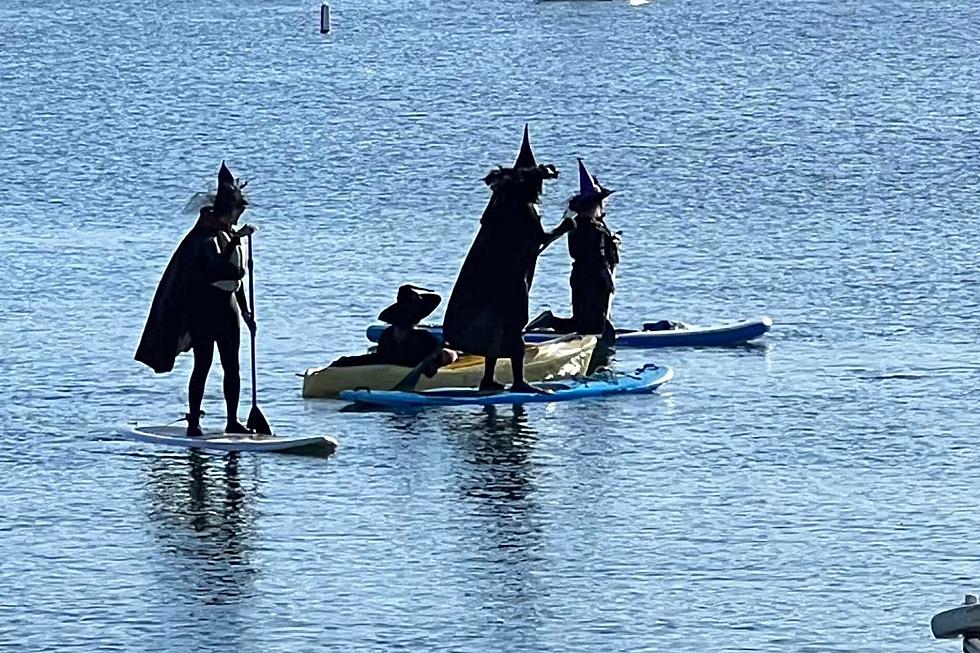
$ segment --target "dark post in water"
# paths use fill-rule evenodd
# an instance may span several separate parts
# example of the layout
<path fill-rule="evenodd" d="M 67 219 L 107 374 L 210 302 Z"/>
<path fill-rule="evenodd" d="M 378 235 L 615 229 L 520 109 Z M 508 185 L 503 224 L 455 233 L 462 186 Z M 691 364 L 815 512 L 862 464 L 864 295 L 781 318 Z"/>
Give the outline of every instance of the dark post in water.
<path fill-rule="evenodd" d="M 320 18 L 320 33 L 325 34 L 330 32 L 330 8 L 328 3 L 324 2 L 321 7 Z"/>

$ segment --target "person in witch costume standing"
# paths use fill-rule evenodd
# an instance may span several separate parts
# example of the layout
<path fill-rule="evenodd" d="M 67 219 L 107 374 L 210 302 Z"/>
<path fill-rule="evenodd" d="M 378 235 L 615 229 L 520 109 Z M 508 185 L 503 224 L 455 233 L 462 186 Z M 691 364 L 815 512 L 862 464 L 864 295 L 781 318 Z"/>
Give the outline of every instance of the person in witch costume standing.
<path fill-rule="evenodd" d="M 201 207 L 197 222 L 176 249 L 157 288 L 135 358 L 159 373 L 172 371 L 177 354 L 193 349 L 194 364 L 189 383 L 189 406 L 187 436 L 202 437 L 200 423 L 205 385 L 217 347 L 224 375 L 223 388 L 227 412 L 226 433 L 249 433 L 248 429 L 239 422 L 237 415 L 241 382 L 239 368 L 240 316 L 254 333 L 255 323 L 248 308 L 242 282 L 245 273 L 240 245 L 240 239 L 255 232 L 248 224 L 236 231 L 234 226 L 248 205 L 241 191 L 247 183 L 240 183 L 222 161 L 218 176 L 218 187 L 209 206 Z"/>
<path fill-rule="evenodd" d="M 408 284 L 400 286 L 397 296 L 396 302 L 383 310 L 377 318 L 390 325 L 381 333 L 376 352 L 379 361 L 385 364 L 414 367 L 433 356 L 432 365 L 429 376 L 433 375 L 438 367 L 454 362 L 458 356 L 457 352 L 444 348 L 441 340 L 426 329 L 417 328 L 417 324 L 434 311 L 441 301 L 440 296 L 430 290 Z M 436 357 L 432 355 L 437 351 L 441 351 L 441 355 Z"/>
<path fill-rule="evenodd" d="M 610 319 L 612 297 L 615 291 L 614 276 L 619 260 L 619 232 L 613 234 L 605 223 L 605 200 L 615 191 L 604 188 L 587 169 L 582 160 L 578 159 L 580 190 L 568 201 L 568 211 L 574 215 L 576 227 L 568 236 L 568 247 L 573 263 L 570 279 L 572 302 L 572 318 L 558 318 L 550 311 L 544 312 L 528 324 L 528 329 L 552 329 L 558 333 L 600 334 L 602 344 L 611 345 L 615 338 L 615 330 Z"/>
<path fill-rule="evenodd" d="M 528 320 L 528 298 L 537 259 L 544 249 L 574 227 L 573 219 L 566 219 L 553 231 L 547 233 L 542 226 L 537 203 L 545 180 L 557 178 L 559 171 L 552 165 L 538 165 L 530 146 L 527 125 L 519 155 L 513 167 L 493 170 L 483 180 L 493 191 L 482 217 L 480 228 L 462 266 L 453 289 L 444 319 L 444 336 L 447 345 L 462 352 L 484 356 L 487 360 L 480 390 L 499 391 L 504 387 L 493 379 L 497 358 L 510 358 L 513 370 L 513 391 L 522 392 L 538 391 L 525 381 L 523 372 L 524 352 L 523 331 Z"/>

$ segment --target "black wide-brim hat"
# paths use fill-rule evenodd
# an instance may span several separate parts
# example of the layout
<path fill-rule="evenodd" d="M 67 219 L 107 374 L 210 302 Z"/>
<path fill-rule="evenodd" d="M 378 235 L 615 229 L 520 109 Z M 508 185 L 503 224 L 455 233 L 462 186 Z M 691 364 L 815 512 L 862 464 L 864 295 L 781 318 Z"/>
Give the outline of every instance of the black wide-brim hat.
<path fill-rule="evenodd" d="M 386 308 L 379 314 L 378 319 L 386 323 L 398 326 L 411 326 L 418 323 L 433 312 L 441 301 L 441 296 L 427 289 L 407 284 L 399 288 L 396 302 Z"/>

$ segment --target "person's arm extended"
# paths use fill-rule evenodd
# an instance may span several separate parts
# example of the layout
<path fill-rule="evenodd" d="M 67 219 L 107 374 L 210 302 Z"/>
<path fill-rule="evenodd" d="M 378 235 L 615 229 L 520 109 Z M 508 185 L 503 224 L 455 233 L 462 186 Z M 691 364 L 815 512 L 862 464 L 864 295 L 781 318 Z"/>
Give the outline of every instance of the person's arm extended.
<path fill-rule="evenodd" d="M 542 252 L 553 243 L 574 229 L 576 225 L 575 220 L 570 217 L 565 217 L 559 225 L 550 232 L 546 232 L 540 249 Z"/>

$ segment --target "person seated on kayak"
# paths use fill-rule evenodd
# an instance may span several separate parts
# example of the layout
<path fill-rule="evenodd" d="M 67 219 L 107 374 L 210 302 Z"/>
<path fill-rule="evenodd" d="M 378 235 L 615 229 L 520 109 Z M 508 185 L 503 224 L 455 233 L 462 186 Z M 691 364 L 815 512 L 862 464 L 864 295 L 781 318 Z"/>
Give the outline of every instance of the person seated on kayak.
<path fill-rule="evenodd" d="M 440 357 L 432 359 L 435 366 L 428 375 L 433 375 L 438 367 L 450 364 L 458 358 L 458 354 L 453 350 L 444 348 L 442 341 L 428 330 L 417 328 L 417 324 L 434 311 L 441 301 L 441 297 L 430 290 L 409 284 L 399 287 L 396 302 L 386 308 L 379 314 L 378 319 L 390 325 L 381 333 L 376 351 L 378 362 L 385 364 L 414 367 L 439 350 L 443 351 Z"/>
<path fill-rule="evenodd" d="M 600 343 L 612 345 L 615 338 L 615 330 L 610 319 L 612 297 L 615 291 L 614 276 L 619 260 L 619 232 L 613 234 L 605 223 L 605 200 L 615 191 L 605 188 L 589 173 L 582 160 L 578 158 L 580 190 L 568 201 L 568 212 L 574 215 L 575 228 L 568 236 L 568 249 L 573 262 L 570 280 L 572 303 L 572 318 L 558 318 L 550 311 L 546 311 L 530 322 L 527 329 L 551 329 L 558 333 L 575 333 L 600 335 Z"/>
<path fill-rule="evenodd" d="M 479 230 L 462 265 L 451 295 L 444 322 L 444 335 L 447 345 L 462 352 L 486 357 L 485 372 L 479 388 L 485 391 L 501 391 L 504 387 L 494 380 L 496 360 L 503 357 L 511 360 L 514 382 L 511 390 L 519 392 L 538 392 L 524 380 L 523 368 L 525 348 L 522 334 L 528 320 L 528 298 L 537 259 L 544 249 L 574 227 L 572 219 L 566 219 L 550 233 L 542 227 L 538 204 L 544 181 L 558 177 L 558 170 L 552 165 L 538 165 L 530 146 L 526 125 L 521 150 L 513 167 L 493 170 L 483 180 L 493 191 L 482 217 Z"/>
<path fill-rule="evenodd" d="M 188 389 L 187 436 L 198 437 L 203 435 L 200 425 L 201 407 L 207 378 L 216 345 L 224 373 L 223 388 L 227 412 L 226 433 L 246 433 L 250 432 L 237 418 L 240 389 L 239 363 L 240 315 L 253 333 L 256 325 L 247 305 L 242 283 L 245 272 L 239 240 L 255 231 L 248 224 L 236 232 L 233 227 L 249 204 L 241 192 L 246 183 L 239 183 L 222 161 L 218 176 L 218 187 L 209 205 L 200 209 L 197 222 L 176 249 L 157 288 L 135 358 L 160 373 L 171 372 L 178 354 L 193 349 L 194 363 Z"/>

